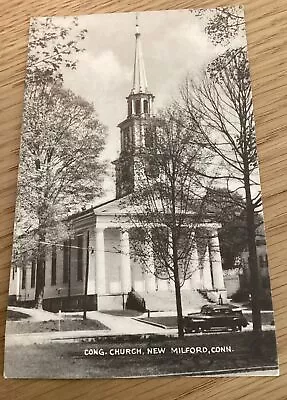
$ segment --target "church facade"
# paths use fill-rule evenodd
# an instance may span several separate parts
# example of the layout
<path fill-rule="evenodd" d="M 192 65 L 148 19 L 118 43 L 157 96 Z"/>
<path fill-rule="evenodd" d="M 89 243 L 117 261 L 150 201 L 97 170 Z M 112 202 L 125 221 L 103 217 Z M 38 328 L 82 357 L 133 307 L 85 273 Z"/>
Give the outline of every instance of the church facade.
<path fill-rule="evenodd" d="M 128 292 L 133 289 L 140 293 L 146 300 L 148 309 L 163 309 L 170 301 L 175 303 L 173 282 L 157 278 L 154 273 L 154 260 L 152 254 L 148 271 L 136 260 L 132 257 L 132 227 L 125 215 L 133 210 L 120 207 L 123 198 L 133 191 L 136 185 L 136 165 L 132 148 L 145 146 L 145 127 L 153 117 L 154 96 L 148 89 L 141 43 L 141 35 L 137 25 L 135 37 L 135 54 L 132 89 L 127 98 L 127 117 L 119 124 L 121 148 L 119 158 L 114 162 L 116 173 L 116 198 L 110 201 L 79 213 L 71 217 L 75 235 L 64 243 L 50 246 L 47 253 L 45 271 L 44 308 L 55 311 L 72 309 L 107 310 L 124 308 Z M 219 297 L 226 300 L 226 293 L 217 231 L 220 225 L 212 223 L 202 223 L 208 235 L 204 249 L 195 249 L 191 267 L 192 273 L 182 288 L 183 295 L 186 299 L 199 292 L 204 292 L 210 300 L 217 301 Z M 15 304 L 32 305 L 35 299 L 36 273 L 36 260 L 27 265 L 11 272 L 10 285 L 10 302 Z"/>

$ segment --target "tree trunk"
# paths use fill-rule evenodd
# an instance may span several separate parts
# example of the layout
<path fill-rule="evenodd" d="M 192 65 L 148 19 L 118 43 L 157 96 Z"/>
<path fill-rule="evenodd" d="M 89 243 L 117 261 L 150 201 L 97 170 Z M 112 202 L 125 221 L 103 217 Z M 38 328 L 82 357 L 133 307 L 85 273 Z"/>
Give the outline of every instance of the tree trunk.
<path fill-rule="evenodd" d="M 246 210 L 248 241 L 249 258 L 248 261 L 250 273 L 251 293 L 252 318 L 253 324 L 253 331 L 259 336 L 261 335 L 262 327 L 261 317 L 260 302 L 260 282 L 259 275 L 257 258 L 256 239 L 256 230 L 255 225 L 254 210 L 253 206 L 249 180 L 249 174 L 245 179 L 246 206 Z"/>
<path fill-rule="evenodd" d="M 177 249 L 173 246 L 173 255 L 174 275 L 175 291 L 176 299 L 177 317 L 178 333 L 178 337 L 181 337 L 180 338 L 184 337 L 184 329 L 183 322 L 182 305 L 181 296 L 180 283 L 178 265 L 177 253 Z"/>
<path fill-rule="evenodd" d="M 38 248 L 37 267 L 36 274 L 35 295 L 35 308 L 39 309 L 43 309 L 44 290 L 45 282 L 45 246 L 43 242 L 45 241 L 45 235 L 46 234 L 42 233 L 39 236 L 38 244 Z"/>

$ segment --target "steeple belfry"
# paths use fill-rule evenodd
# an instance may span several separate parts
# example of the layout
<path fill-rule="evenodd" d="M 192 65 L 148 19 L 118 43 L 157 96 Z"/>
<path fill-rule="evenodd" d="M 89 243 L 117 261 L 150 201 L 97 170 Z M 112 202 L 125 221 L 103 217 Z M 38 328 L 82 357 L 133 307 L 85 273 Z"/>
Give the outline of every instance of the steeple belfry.
<path fill-rule="evenodd" d="M 141 35 L 139 30 L 138 17 L 137 15 L 136 18 L 136 31 L 135 36 L 136 40 L 135 53 L 134 63 L 133 78 L 133 85 L 131 93 L 135 94 L 138 93 L 146 93 L 148 92 L 148 88 L 145 69 L 142 49 L 141 42 Z"/>
<path fill-rule="evenodd" d="M 153 116 L 153 109 L 154 95 L 148 91 L 147 81 L 141 44 L 141 35 L 139 29 L 138 19 L 136 16 L 135 51 L 133 70 L 133 79 L 131 91 L 126 98 L 127 104 L 127 115 L 123 122 L 119 122 L 121 149 L 120 154 L 118 159 L 114 161 L 116 168 L 116 197 L 119 198 L 131 193 L 136 187 L 138 183 L 138 174 L 136 160 L 138 151 L 146 146 L 149 139 L 146 133 L 148 124 Z"/>

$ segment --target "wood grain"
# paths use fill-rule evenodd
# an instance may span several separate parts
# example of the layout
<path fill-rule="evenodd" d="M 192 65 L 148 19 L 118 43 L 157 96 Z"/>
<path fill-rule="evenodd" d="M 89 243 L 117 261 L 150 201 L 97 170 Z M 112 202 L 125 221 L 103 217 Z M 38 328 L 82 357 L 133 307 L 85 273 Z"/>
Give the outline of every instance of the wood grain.
<path fill-rule="evenodd" d="M 108 400 L 117 399 L 158 400 L 195 399 L 231 400 L 238 399 L 283 400 L 287 398 L 285 382 L 287 374 L 287 274 L 285 270 L 287 255 L 287 123 L 287 0 L 242 0 L 245 5 L 257 127 L 257 136 L 261 166 L 261 174 L 264 202 L 266 227 L 279 350 L 281 376 L 269 378 L 171 378 L 69 381 L 27 380 L 1 380 L 0 391 L 0 399 L 39 399 L 103 399 Z M 7 299 L 16 188 L 18 156 L 19 148 L 28 26 L 29 16 L 52 15 L 71 15 L 104 12 L 169 9 L 199 7 L 211 7 L 238 3 L 238 1 L 208 0 L 203 1 L 157 0 L 152 1 L 146 0 L 141 1 L 89 0 L 0 0 L 1 19 L 0 60 L 0 257 L 1 364 L 3 364 L 3 353 L 5 318 Z"/>

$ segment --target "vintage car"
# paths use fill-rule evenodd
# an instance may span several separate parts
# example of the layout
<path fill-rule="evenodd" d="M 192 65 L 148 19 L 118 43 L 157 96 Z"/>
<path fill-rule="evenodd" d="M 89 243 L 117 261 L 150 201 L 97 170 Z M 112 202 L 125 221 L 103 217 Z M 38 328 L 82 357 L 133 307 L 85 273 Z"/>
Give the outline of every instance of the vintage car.
<path fill-rule="evenodd" d="M 210 304 L 202 306 L 200 313 L 192 313 L 187 315 L 184 319 L 184 329 L 186 333 L 206 331 L 210 330 L 225 329 L 229 329 L 233 331 L 242 330 L 242 327 L 246 327 L 248 324 L 248 322 L 242 313 L 241 309 L 237 307 L 228 304 L 224 305 L 219 305 Z"/>

